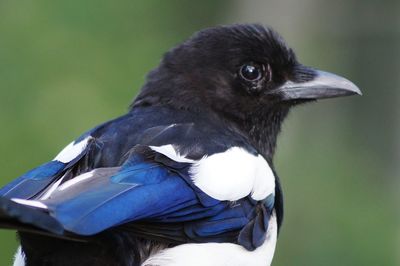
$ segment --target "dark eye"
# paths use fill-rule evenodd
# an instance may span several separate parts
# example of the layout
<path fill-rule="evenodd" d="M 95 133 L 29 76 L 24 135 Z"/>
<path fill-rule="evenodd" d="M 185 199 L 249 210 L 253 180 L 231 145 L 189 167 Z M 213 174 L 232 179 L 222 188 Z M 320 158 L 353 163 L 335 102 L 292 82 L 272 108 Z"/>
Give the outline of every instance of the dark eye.
<path fill-rule="evenodd" d="M 255 81 L 259 80 L 263 77 L 265 68 L 263 65 L 255 63 L 247 63 L 243 65 L 242 65 L 239 72 L 241 77 L 242 78 L 247 81 Z"/>

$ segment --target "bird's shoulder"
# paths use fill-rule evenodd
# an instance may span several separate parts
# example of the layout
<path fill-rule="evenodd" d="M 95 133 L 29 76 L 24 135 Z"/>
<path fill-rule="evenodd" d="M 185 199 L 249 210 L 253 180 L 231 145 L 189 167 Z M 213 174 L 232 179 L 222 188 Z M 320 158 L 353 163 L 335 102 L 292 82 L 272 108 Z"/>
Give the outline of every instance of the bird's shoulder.
<path fill-rule="evenodd" d="M 97 163 L 96 167 L 104 167 L 117 166 L 128 152 L 137 145 L 154 146 L 159 147 L 168 145 L 172 145 L 179 154 L 183 154 L 188 158 L 196 160 L 206 156 L 224 152 L 233 147 L 239 147 L 249 153 L 255 155 L 258 153 L 255 149 L 247 140 L 243 135 L 232 127 L 222 122 L 213 116 L 208 116 L 187 111 L 163 107 L 149 107 L 145 108 L 137 108 L 123 116 L 103 124 L 86 133 L 76 140 L 75 143 L 89 139 L 96 144 L 92 153 L 94 157 L 91 161 Z"/>

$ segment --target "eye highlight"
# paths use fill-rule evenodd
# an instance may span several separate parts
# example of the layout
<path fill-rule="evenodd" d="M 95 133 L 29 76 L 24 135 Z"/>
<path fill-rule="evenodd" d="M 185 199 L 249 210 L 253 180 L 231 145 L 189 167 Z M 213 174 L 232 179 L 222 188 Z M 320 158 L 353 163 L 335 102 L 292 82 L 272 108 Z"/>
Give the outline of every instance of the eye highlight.
<path fill-rule="evenodd" d="M 247 63 L 243 65 L 242 65 L 239 71 L 240 77 L 245 80 L 248 81 L 255 81 L 259 80 L 263 77 L 263 73 L 265 68 L 263 65 L 255 63 Z"/>
<path fill-rule="evenodd" d="M 270 81 L 272 76 L 271 69 L 268 63 L 265 67 L 265 65 L 253 62 L 249 62 L 242 65 L 239 70 L 239 76 L 244 80 L 250 82 L 254 82 L 260 80 L 264 78 L 268 81 Z"/>

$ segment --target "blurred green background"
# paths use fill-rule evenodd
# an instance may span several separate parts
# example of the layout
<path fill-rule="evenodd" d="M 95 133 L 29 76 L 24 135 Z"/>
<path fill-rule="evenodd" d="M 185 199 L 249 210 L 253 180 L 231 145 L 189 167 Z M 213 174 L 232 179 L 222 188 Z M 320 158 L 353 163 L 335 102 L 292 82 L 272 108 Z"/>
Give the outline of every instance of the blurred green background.
<path fill-rule="evenodd" d="M 400 1 L 345 0 L 207 1 L 52 1 L 0 0 L 0 147 L 0 186 L 28 170 L 52 158 L 63 147 L 82 132 L 99 123 L 124 113 L 143 82 L 147 72 L 158 64 L 163 53 L 198 30 L 212 25 L 245 22 L 261 22 L 278 30 L 295 50 L 302 63 L 343 75 L 355 82 L 362 90 L 365 96 L 328 100 L 296 108 L 286 121 L 280 139 L 275 164 L 282 181 L 285 195 L 285 220 L 278 244 L 273 265 L 400 265 L 399 189 L 400 125 L 400 90 Z M 0 230 L 0 265 L 10 265 L 17 245 L 15 232 Z"/>

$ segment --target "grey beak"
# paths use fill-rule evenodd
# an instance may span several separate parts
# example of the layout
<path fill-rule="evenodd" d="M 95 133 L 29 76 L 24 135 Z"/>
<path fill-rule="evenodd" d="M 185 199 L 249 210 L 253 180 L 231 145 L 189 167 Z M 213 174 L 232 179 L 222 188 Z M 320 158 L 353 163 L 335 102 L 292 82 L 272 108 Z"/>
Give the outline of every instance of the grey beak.
<path fill-rule="evenodd" d="M 309 69 L 312 73 L 312 79 L 307 81 L 301 82 L 288 81 L 275 91 L 274 94 L 279 94 L 282 100 L 311 99 L 333 98 L 334 97 L 348 96 L 357 94 L 358 95 L 362 95 L 361 91 L 355 84 L 348 80 L 344 78 L 331 73 L 313 69 Z"/>

